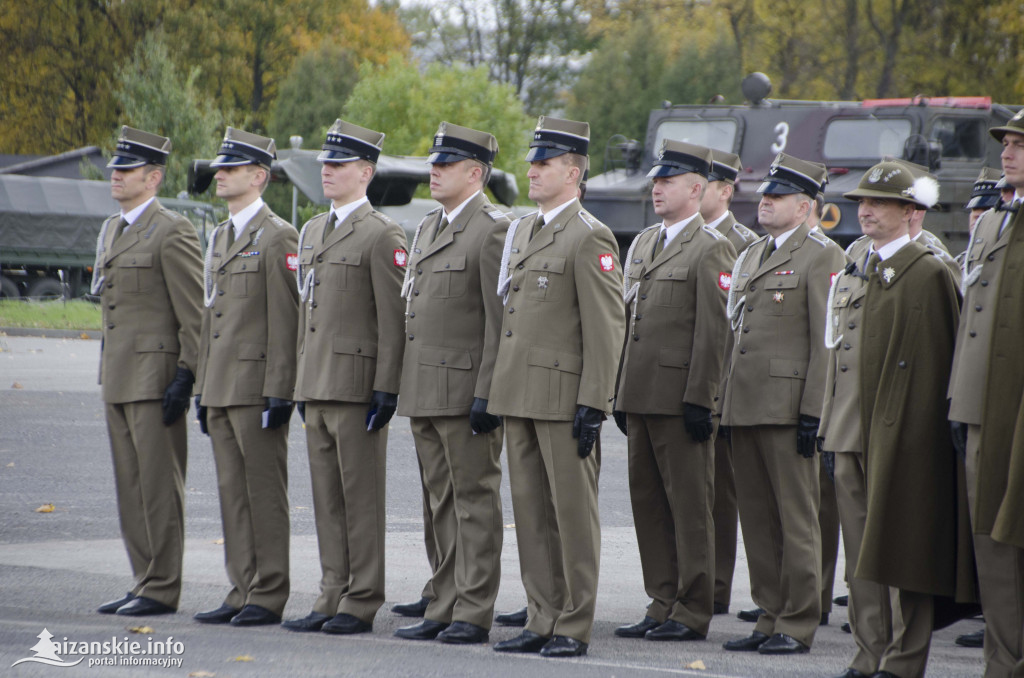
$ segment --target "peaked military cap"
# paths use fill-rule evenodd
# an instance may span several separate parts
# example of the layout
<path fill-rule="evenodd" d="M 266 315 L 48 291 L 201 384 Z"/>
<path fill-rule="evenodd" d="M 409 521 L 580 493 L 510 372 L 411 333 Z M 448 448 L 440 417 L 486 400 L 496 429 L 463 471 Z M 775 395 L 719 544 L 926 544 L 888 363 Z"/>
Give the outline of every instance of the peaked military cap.
<path fill-rule="evenodd" d="M 647 177 L 664 177 L 691 173 L 695 173 L 707 178 L 712 164 L 712 152 L 709 148 L 671 139 L 664 139 L 657 159 Z"/>
<path fill-rule="evenodd" d="M 317 158 L 320 162 L 343 163 L 361 159 L 376 163 L 379 157 L 385 134 L 337 119 L 328 131 L 321 152 Z"/>
<path fill-rule="evenodd" d="M 171 139 L 127 126 L 122 126 L 116 147 L 106 168 L 123 169 L 132 169 L 149 164 L 165 166 L 171 147 Z"/>
<path fill-rule="evenodd" d="M 991 128 L 989 130 L 990 135 L 998 141 L 1002 142 L 1004 135 L 1009 132 L 1024 135 L 1024 108 L 1022 108 L 1004 125 Z"/>
<path fill-rule="evenodd" d="M 921 176 L 916 176 L 905 163 L 897 160 L 885 160 L 866 171 L 856 190 L 845 193 L 844 197 L 850 199 L 868 198 L 891 199 L 926 208 L 933 206 L 938 201 L 939 187 L 938 182 L 926 173 Z"/>
<path fill-rule="evenodd" d="M 526 159 L 529 162 L 551 158 L 568 153 L 572 153 L 585 156 L 588 154 L 589 136 L 590 132 L 589 123 L 560 119 L 548 116 L 540 116 Z"/>
<path fill-rule="evenodd" d="M 987 209 L 995 206 L 999 203 L 1001 196 L 1001 189 L 998 182 L 1002 177 L 1001 171 L 990 167 L 983 167 L 973 186 L 971 196 L 964 208 L 969 210 L 978 209 Z"/>
<path fill-rule="evenodd" d="M 723 181 L 731 184 L 735 182 L 743 168 L 741 161 L 738 155 L 731 153 L 712 149 L 712 156 L 713 160 L 711 169 L 708 175 L 709 181 Z"/>
<path fill-rule="evenodd" d="M 498 149 L 498 145 L 495 137 L 491 134 L 445 122 L 441 122 L 434 137 L 433 145 L 429 152 L 428 163 L 451 163 L 469 159 L 474 159 L 491 166 Z"/>
<path fill-rule="evenodd" d="M 210 164 L 210 168 L 238 166 L 250 164 L 256 164 L 269 168 L 276 157 L 276 145 L 273 139 L 234 128 L 228 126 L 217 157 Z"/>
<path fill-rule="evenodd" d="M 776 157 L 757 192 L 764 194 L 776 194 L 781 195 L 802 193 L 813 199 L 820 192 L 824 191 L 824 186 L 827 182 L 827 170 L 824 164 L 799 159 L 780 152 Z"/>

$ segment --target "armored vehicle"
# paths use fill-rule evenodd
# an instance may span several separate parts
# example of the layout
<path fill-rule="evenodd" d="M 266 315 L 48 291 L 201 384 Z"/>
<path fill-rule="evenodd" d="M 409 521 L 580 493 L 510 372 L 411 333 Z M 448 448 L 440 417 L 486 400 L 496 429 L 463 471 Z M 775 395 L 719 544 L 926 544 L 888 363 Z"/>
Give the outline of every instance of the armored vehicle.
<path fill-rule="evenodd" d="M 925 218 L 925 227 L 943 239 L 953 254 L 966 247 L 968 216 L 962 208 L 983 165 L 1000 168 L 1000 146 L 986 131 L 990 127 L 1004 124 L 1020 107 L 992 103 L 990 97 L 922 97 L 852 101 L 807 101 L 767 99 L 771 86 L 766 75 L 755 73 L 743 80 L 743 92 L 749 103 L 738 105 L 666 105 L 650 114 L 645 143 L 619 137 L 608 144 L 604 172 L 589 179 L 584 206 L 613 229 L 622 244 L 627 244 L 642 227 L 658 222 L 650 198 L 650 184 L 646 176 L 665 137 L 739 154 L 743 167 L 731 209 L 739 221 L 762 233 L 756 221 L 759 184 L 778 152 L 824 163 L 829 169 L 822 227 L 829 236 L 844 245 L 861 235 L 856 204 L 841 196 L 856 187 L 864 171 L 888 155 L 928 166 L 941 184 L 940 202 Z"/>

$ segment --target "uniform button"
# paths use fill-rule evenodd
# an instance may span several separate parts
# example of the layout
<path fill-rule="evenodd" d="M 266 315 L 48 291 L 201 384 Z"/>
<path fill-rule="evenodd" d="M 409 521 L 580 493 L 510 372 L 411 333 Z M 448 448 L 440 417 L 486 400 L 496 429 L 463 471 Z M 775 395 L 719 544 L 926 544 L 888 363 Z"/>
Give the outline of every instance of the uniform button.
<path fill-rule="evenodd" d="M 111 289 L 114 287 L 113 283 L 107 283 L 106 287 L 109 289 Z"/>
<path fill-rule="evenodd" d="M 524 267 L 524 265 L 522 264 L 518 264 L 517 267 L 518 270 L 522 270 Z"/>
<path fill-rule="evenodd" d="M 982 280 L 980 283 L 982 287 L 987 287 L 988 285 L 988 281 L 986 280 Z"/>
<path fill-rule="evenodd" d="M 225 275 L 226 273 L 226 271 L 225 270 L 221 270 L 219 271 L 220 275 Z"/>
<path fill-rule="evenodd" d="M 409 316 L 410 318 L 414 318 L 415 316 L 415 312 L 410 312 Z"/>
<path fill-rule="evenodd" d="M 450 269 L 450 264 L 445 263 L 447 264 L 445 264 L 445 269 Z"/>
<path fill-rule="evenodd" d="M 446 365 L 446 360 L 442 359 L 440 362 L 441 365 Z"/>
<path fill-rule="evenodd" d="M 315 279 L 314 283 L 317 287 L 318 286 L 321 284 L 321 281 L 318 279 Z"/>
<path fill-rule="evenodd" d="M 639 340 L 639 336 L 637 335 L 633 335 L 634 342 Z"/>
<path fill-rule="evenodd" d="M 841 367 L 840 365 L 840 371 L 842 372 L 846 372 L 848 369 L 846 365 L 842 365 Z"/>
<path fill-rule="evenodd" d="M 749 290 L 752 291 L 756 291 L 756 287 L 754 284 L 750 284 L 752 285 L 749 285 Z"/>
<path fill-rule="evenodd" d="M 410 341 L 414 340 L 414 335 L 410 334 L 408 337 Z"/>
<path fill-rule="evenodd" d="M 346 262 L 347 258 L 345 257 L 341 257 L 341 262 Z"/>
<path fill-rule="evenodd" d="M 214 332 L 213 337 L 214 339 L 219 338 L 219 332 Z"/>
<path fill-rule="evenodd" d="M 898 367 L 902 368 L 906 368 L 907 365 L 905 361 L 902 360 L 898 362 Z"/>
<path fill-rule="evenodd" d="M 741 348 L 740 350 L 740 354 L 745 354 L 747 352 L 745 348 Z"/>
<path fill-rule="evenodd" d="M 974 337 L 976 337 L 977 332 L 972 330 L 970 331 L 969 332 L 969 336 L 973 338 Z"/>
<path fill-rule="evenodd" d="M 855 323 L 851 321 L 848 325 L 848 328 L 852 330 L 856 328 L 856 323 Z"/>
<path fill-rule="evenodd" d="M 753 312 L 754 308 L 752 307 L 754 306 L 748 305 L 746 309 L 748 313 L 749 312 Z"/>
<path fill-rule="evenodd" d="M 547 269 L 548 267 L 548 263 L 544 263 L 543 266 L 544 269 Z"/>
<path fill-rule="evenodd" d="M 515 310 L 514 307 L 510 307 L 509 312 L 510 314 L 514 313 Z"/>
<path fill-rule="evenodd" d="M 846 350 L 850 350 L 851 349 L 851 345 L 849 343 L 845 343 L 843 347 L 845 351 Z"/>
<path fill-rule="evenodd" d="M 637 322 L 638 321 L 643 319 L 642 318 L 643 316 L 638 314 L 636 317 Z"/>
<path fill-rule="evenodd" d="M 650 280 L 650 274 L 646 274 L 644 277 L 645 280 Z"/>
<path fill-rule="evenodd" d="M 799 376 L 799 372 L 798 370 L 794 370 L 793 374 L 795 375 L 793 376 Z"/>
<path fill-rule="evenodd" d="M 688 368 L 689 367 L 689 363 L 688 361 L 684 361 L 684 365 L 683 366 Z"/>
<path fill-rule="evenodd" d="M 111 310 L 115 309 L 115 304 L 109 304 L 108 307 Z"/>
<path fill-rule="evenodd" d="M 979 304 L 975 306 L 975 310 L 979 312 L 982 311 L 983 306 Z"/>
<path fill-rule="evenodd" d="M 318 302 L 315 302 L 315 301 L 311 303 L 312 308 L 317 308 L 318 306 Z"/>
<path fill-rule="evenodd" d="M 320 263 L 324 262 L 323 261 L 322 255 L 317 257 L 317 262 Z"/>
<path fill-rule="evenodd" d="M 744 327 L 742 331 L 744 332 L 742 333 L 749 333 L 750 329 L 749 327 Z"/>
<path fill-rule="evenodd" d="M 987 256 L 987 260 L 991 262 L 992 261 L 994 261 L 994 254 L 990 254 Z"/>
<path fill-rule="evenodd" d="M 265 359 L 265 353 L 261 353 L 260 356 L 261 359 Z"/>
<path fill-rule="evenodd" d="M 158 348 L 162 350 L 163 348 L 164 350 L 164 346 L 161 342 L 159 345 L 158 343 Z"/>
<path fill-rule="evenodd" d="M 507 338 L 512 336 L 512 332 L 513 331 L 509 330 L 505 332 Z"/>
<path fill-rule="evenodd" d="M 554 367 L 558 367 L 559 365 L 559 361 L 557 360 L 555 361 L 554 362 Z"/>
<path fill-rule="evenodd" d="M 107 325 L 108 329 L 114 329 L 115 327 L 116 326 L 112 323 Z"/>
<path fill-rule="evenodd" d="M 518 292 L 520 288 L 519 287 L 518 285 L 514 286 L 513 286 L 512 290 L 516 292 Z"/>
<path fill-rule="evenodd" d="M 853 303 L 853 307 L 856 309 L 859 309 L 861 305 L 859 301 Z"/>
<path fill-rule="evenodd" d="M 225 294 L 224 290 L 218 290 L 218 296 L 222 296 Z"/>
<path fill-rule="evenodd" d="M 418 273 L 416 274 L 422 274 L 422 270 L 421 268 L 417 268 L 416 272 Z"/>
<path fill-rule="evenodd" d="M 357 349 L 356 353 L 359 354 L 361 353 L 361 348 L 357 348 Z"/>
<path fill-rule="evenodd" d="M 644 294 L 640 296 L 641 300 L 646 300 L 647 296 L 648 295 Z"/>
<path fill-rule="evenodd" d="M 418 296 L 420 294 L 419 290 L 414 290 L 413 294 L 415 295 L 413 296 Z"/>
<path fill-rule="evenodd" d="M 218 311 L 217 310 L 214 314 L 216 318 L 217 317 L 218 318 L 222 316 L 222 312 Z"/>
<path fill-rule="evenodd" d="M 315 332 L 315 327 L 310 327 L 310 331 L 311 333 Z"/>

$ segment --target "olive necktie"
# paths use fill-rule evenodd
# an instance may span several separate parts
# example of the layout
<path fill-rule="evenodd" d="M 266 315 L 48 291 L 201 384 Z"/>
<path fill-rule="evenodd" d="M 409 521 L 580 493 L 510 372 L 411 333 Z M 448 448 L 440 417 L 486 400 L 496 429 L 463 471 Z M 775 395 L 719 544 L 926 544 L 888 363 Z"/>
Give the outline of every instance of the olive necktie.
<path fill-rule="evenodd" d="M 337 226 L 337 214 L 332 210 L 329 215 L 327 221 L 326 225 L 323 231 L 323 235 L 322 240 L 325 241 L 330 234 L 333 233 Z"/>
<path fill-rule="evenodd" d="M 762 264 L 769 259 L 771 255 L 776 249 L 776 243 L 774 238 L 770 238 L 763 252 L 761 260 Z"/>
<path fill-rule="evenodd" d="M 435 228 L 434 236 L 430 244 L 437 241 L 448 226 L 449 224 L 447 217 L 443 216 L 442 217 L 436 229 Z"/>
<path fill-rule="evenodd" d="M 652 261 L 659 255 L 664 248 L 667 238 L 667 229 L 664 227 L 662 227 L 658 238 L 655 244 L 652 257 Z"/>

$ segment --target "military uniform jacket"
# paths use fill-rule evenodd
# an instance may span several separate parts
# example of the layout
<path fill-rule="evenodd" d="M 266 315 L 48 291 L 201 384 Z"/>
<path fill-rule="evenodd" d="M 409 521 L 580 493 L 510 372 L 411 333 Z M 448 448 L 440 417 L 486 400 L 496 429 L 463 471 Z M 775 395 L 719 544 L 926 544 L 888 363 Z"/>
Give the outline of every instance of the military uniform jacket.
<path fill-rule="evenodd" d="M 611 231 L 574 201 L 530 239 L 536 214 L 524 217 L 510 228 L 505 247 L 509 256 L 505 273 L 508 285 L 499 345 L 491 387 L 488 411 L 494 414 L 553 421 L 572 421 L 580 404 L 610 413 L 625 324 L 617 244 Z"/>
<path fill-rule="evenodd" d="M 736 221 L 730 210 L 723 220 L 714 227 L 719 233 L 725 236 L 732 245 L 737 256 L 743 252 L 758 239 L 757 233 Z M 725 356 L 722 369 L 722 378 L 715 404 L 714 410 L 716 414 L 720 414 L 730 371 L 732 349 L 734 340 L 731 328 L 727 335 L 725 347 Z M 730 265 L 729 272 L 733 269 Z"/>
<path fill-rule="evenodd" d="M 706 226 L 698 213 L 652 261 L 651 256 L 660 234 L 660 225 L 646 229 L 636 237 L 627 267 L 627 326 L 616 404 L 617 410 L 639 414 L 681 415 L 684 402 L 712 409 L 715 405 L 722 377 L 722 370 L 729 327 L 725 310 L 731 272 L 735 259 L 735 250 L 725 237 Z"/>
<path fill-rule="evenodd" d="M 393 220 L 371 208 L 370 204 L 362 204 L 324 237 L 329 212 L 314 217 L 302 229 L 299 280 L 305 292 L 301 302 L 298 327 L 298 373 L 295 399 L 367 403 L 375 390 L 397 395 L 402 371 L 404 302 L 400 293 L 407 260 L 405 233 Z"/>
<path fill-rule="evenodd" d="M 1021 337 L 1023 332 L 1021 308 L 1024 283 L 1024 209 L 1019 209 L 1000 236 L 999 229 L 1007 212 L 992 210 L 981 217 L 969 247 L 964 283 L 965 291 L 964 313 L 961 318 L 950 393 L 953 399 L 950 419 L 981 424 L 977 473 L 976 502 L 972 514 L 975 532 L 1024 550 L 1024 410 L 1020 407 L 1024 393 L 1024 365 L 1020 358 Z"/>
<path fill-rule="evenodd" d="M 824 342 L 827 299 L 832 277 L 845 266 L 845 254 L 833 241 L 803 224 L 764 262 L 760 262 L 769 238 L 762 237 L 739 257 L 733 270 L 729 309 L 734 335 L 731 369 L 723 406 L 722 423 L 728 426 L 795 425 L 801 415 L 820 417 L 827 365 L 827 353 Z"/>
<path fill-rule="evenodd" d="M 180 366 L 196 373 L 201 314 L 202 292 L 201 284 L 202 264 L 199 242 L 194 226 L 184 217 L 163 207 L 155 199 L 123 235 L 115 231 L 120 215 L 111 216 L 104 225 L 95 269 L 104 279 L 100 291 L 103 325 L 103 335 L 99 378 L 105 403 L 120 403 L 160 399 Z"/>
<path fill-rule="evenodd" d="M 238 239 L 229 245 L 230 220 L 219 225 L 208 248 L 206 292 L 209 303 L 203 313 L 196 392 L 201 393 L 203 406 L 220 407 L 264 404 L 267 397 L 292 400 L 296 374 L 296 332 L 298 300 L 294 274 L 298 232 L 264 205 L 250 221 Z"/>
<path fill-rule="evenodd" d="M 505 236 L 509 225 L 509 219 L 480 193 L 472 199 L 442 233 L 437 233 L 443 213 L 438 209 L 428 214 L 421 223 L 410 258 L 407 290 L 405 354 L 398 413 L 407 416 L 445 416 L 468 415 L 474 398 L 488 399 L 499 340 L 503 307 L 495 289 Z"/>
<path fill-rule="evenodd" d="M 918 238 L 912 240 L 924 246 L 946 266 L 956 286 L 960 285 L 962 263 L 950 255 L 945 246 L 939 238 L 927 230 L 922 230 Z M 871 239 L 865 235 L 852 242 L 845 251 L 850 260 L 863 262 L 870 250 Z"/>

